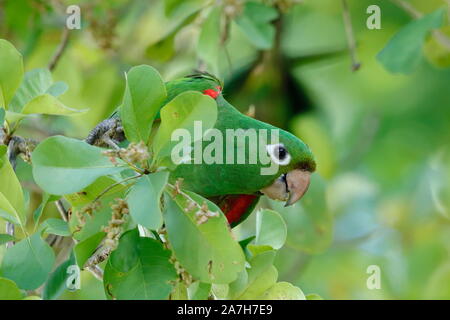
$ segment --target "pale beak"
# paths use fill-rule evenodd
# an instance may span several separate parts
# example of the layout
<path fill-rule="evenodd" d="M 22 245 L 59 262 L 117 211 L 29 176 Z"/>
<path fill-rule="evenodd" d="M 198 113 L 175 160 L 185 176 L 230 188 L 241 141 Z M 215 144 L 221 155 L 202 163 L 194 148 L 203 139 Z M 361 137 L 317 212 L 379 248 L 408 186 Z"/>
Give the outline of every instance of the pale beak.
<path fill-rule="evenodd" d="M 309 186 L 310 182 L 310 172 L 304 170 L 296 169 L 282 175 L 269 186 L 265 188 L 260 190 L 264 194 L 270 198 L 276 200 L 286 201 L 285 207 L 291 205 L 298 201 L 306 192 Z"/>
<path fill-rule="evenodd" d="M 310 184 L 310 178 L 311 172 L 298 169 L 295 169 L 286 174 L 286 182 L 289 195 L 288 199 L 285 206 L 289 206 L 293 204 L 303 197 L 307 190 Z"/>

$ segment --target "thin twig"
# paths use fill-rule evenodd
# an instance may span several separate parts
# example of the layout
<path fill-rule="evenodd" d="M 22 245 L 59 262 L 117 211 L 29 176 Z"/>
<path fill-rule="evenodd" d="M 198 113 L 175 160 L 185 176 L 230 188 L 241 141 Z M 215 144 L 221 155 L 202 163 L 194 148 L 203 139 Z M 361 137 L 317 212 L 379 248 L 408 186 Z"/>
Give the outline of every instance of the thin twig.
<path fill-rule="evenodd" d="M 67 46 L 69 39 L 69 32 L 70 32 L 68 28 L 64 27 L 62 34 L 61 40 L 59 45 L 48 66 L 48 70 L 52 71 L 54 70 L 62 55 Z"/>
<path fill-rule="evenodd" d="M 423 15 L 422 13 L 417 10 L 409 3 L 402 0 L 391 0 L 391 2 L 392 2 L 402 9 L 412 17 L 412 18 L 417 19 L 421 18 Z"/>
<path fill-rule="evenodd" d="M 69 216 L 68 211 L 65 209 L 61 199 L 60 199 L 56 201 L 55 200 L 55 205 L 60 214 L 62 218 L 65 222 L 68 222 Z"/>
<path fill-rule="evenodd" d="M 103 281 L 103 276 L 104 272 L 98 265 L 94 265 L 94 266 L 89 267 L 86 269 L 92 273 L 98 280 Z"/>
<path fill-rule="evenodd" d="M 93 203 L 94 203 L 99 200 L 102 196 L 115 187 L 121 184 L 130 180 L 136 179 L 143 176 L 143 174 L 137 174 L 137 175 L 126 178 L 113 184 L 112 184 L 103 190 L 92 202 Z"/>
<path fill-rule="evenodd" d="M 90 272 L 98 279 L 102 281 L 103 277 L 103 271 L 99 266 L 95 265 L 92 265 L 85 268 Z M 61 200 L 56 200 L 55 204 L 63 220 L 67 222 L 68 217 L 68 213 L 63 204 Z M 76 239 L 72 238 L 73 243 L 76 244 L 79 242 Z"/>
<path fill-rule="evenodd" d="M 355 40 L 353 28 L 351 20 L 350 11 L 348 5 L 347 0 L 342 0 L 343 14 L 343 18 L 347 40 L 349 50 L 351 58 L 352 64 L 352 71 L 356 71 L 360 69 L 361 65 L 358 58 L 357 54 L 356 45 L 356 40 Z"/>

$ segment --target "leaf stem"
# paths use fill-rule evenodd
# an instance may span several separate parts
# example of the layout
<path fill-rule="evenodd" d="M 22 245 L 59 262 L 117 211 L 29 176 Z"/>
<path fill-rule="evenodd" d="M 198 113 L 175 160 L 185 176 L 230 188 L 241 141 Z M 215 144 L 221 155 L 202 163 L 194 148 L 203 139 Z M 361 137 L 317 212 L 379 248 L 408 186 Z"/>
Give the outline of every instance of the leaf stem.
<path fill-rule="evenodd" d="M 142 177 L 145 174 L 139 174 L 134 176 L 128 177 L 109 186 L 102 191 L 92 202 L 93 203 L 97 201 L 104 195 L 109 191 L 115 187 L 125 182 Z"/>
<path fill-rule="evenodd" d="M 351 20 L 350 11 L 348 5 L 347 0 L 342 0 L 343 15 L 343 19 L 344 23 L 348 46 L 352 62 L 352 71 L 357 71 L 361 67 L 361 63 L 359 61 L 357 54 L 356 46 L 356 42 L 354 34 L 354 32 Z"/>

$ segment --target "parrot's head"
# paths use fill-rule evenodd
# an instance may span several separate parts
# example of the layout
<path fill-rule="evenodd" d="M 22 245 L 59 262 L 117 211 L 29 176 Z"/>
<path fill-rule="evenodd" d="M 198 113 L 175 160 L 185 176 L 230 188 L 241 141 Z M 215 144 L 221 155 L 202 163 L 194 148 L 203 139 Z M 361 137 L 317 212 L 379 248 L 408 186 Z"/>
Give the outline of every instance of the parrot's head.
<path fill-rule="evenodd" d="M 279 137 L 279 143 L 269 144 L 266 147 L 267 152 L 273 162 L 277 164 L 278 169 L 276 173 L 272 175 L 273 181 L 271 184 L 259 190 L 271 199 L 286 201 L 286 206 L 292 205 L 300 199 L 306 192 L 310 183 L 310 177 L 316 168 L 316 163 L 313 154 L 310 149 L 301 139 L 286 131 L 278 129 Z"/>

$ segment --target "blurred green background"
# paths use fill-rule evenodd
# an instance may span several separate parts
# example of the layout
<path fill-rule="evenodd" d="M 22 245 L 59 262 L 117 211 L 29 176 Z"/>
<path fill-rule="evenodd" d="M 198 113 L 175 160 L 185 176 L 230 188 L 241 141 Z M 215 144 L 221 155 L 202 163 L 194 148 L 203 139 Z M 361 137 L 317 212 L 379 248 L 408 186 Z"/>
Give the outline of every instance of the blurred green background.
<path fill-rule="evenodd" d="M 54 79 L 65 81 L 70 89 L 60 98 L 66 105 L 75 108 L 89 108 L 90 112 L 74 117 L 49 117 L 27 120 L 21 134 L 39 139 L 58 133 L 83 139 L 95 125 L 110 114 L 121 102 L 124 86 L 124 73 L 133 65 L 148 64 L 158 69 L 167 81 L 190 73 L 200 67 L 217 74 L 225 80 L 224 95 L 243 113 L 254 107 L 255 117 L 291 131 L 308 143 L 317 157 L 318 174 L 302 208 L 283 209 L 272 203 L 265 203 L 279 209 L 285 218 L 290 232 L 286 246 L 280 250 L 277 259 L 280 280 L 290 281 L 307 293 L 314 292 L 326 299 L 450 299 L 450 158 L 449 153 L 450 129 L 450 69 L 435 67 L 425 56 L 411 74 L 390 74 L 375 57 L 394 34 L 412 20 L 407 13 L 388 0 L 348 0 L 361 66 L 360 71 L 352 72 L 342 14 L 341 0 L 305 0 L 283 12 L 273 23 L 274 39 L 272 49 L 258 49 L 233 21 L 225 45 L 212 46 L 223 36 L 223 30 L 203 26 L 208 8 L 198 11 L 199 1 L 166 1 L 177 6 L 168 14 L 163 0 L 147 0 L 75 1 L 3 0 L 0 5 L 0 37 L 11 41 L 24 56 L 26 70 L 47 66 L 60 43 L 68 4 L 81 6 L 81 30 L 69 30 L 69 43 L 53 73 Z M 104 299 L 102 284 L 83 272 L 82 289 L 61 297 L 67 299 Z M 373 3 L 381 8 L 381 30 L 368 30 L 366 8 Z M 419 11 L 426 14 L 449 4 L 444 0 L 408 1 Z M 367 267 L 377 264 L 381 271 L 381 288 L 372 290 L 367 287 Z M 236 231 L 242 238 L 253 230 L 254 220 L 250 219 Z M 39 205 L 40 193 L 29 183 L 31 207 Z M 30 170 L 19 164 L 18 174 L 26 181 Z M 53 207 L 48 206 L 46 216 L 58 216 Z M 278 3 L 292 3 L 287 0 Z"/>

